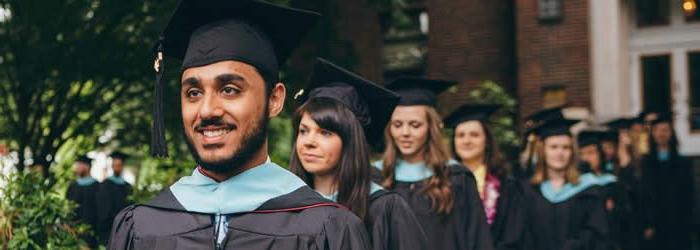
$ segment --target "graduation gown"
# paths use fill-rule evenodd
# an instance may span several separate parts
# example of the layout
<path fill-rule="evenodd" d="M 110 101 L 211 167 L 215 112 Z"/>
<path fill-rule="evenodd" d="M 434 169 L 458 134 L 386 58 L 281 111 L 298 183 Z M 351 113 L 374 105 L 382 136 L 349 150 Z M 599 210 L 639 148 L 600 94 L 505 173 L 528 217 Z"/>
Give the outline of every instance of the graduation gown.
<path fill-rule="evenodd" d="M 608 236 L 608 224 L 598 185 L 592 185 L 561 201 L 552 202 L 544 196 L 541 190 L 541 185 L 534 185 L 524 184 L 524 206 L 526 210 L 526 249 L 535 250 L 598 250 L 609 249 Z"/>
<path fill-rule="evenodd" d="M 131 204 L 127 199 L 132 191 L 131 185 L 119 177 L 111 177 L 106 179 L 100 184 L 99 191 L 97 195 L 98 223 L 98 227 L 96 231 L 99 238 L 100 244 L 106 245 L 108 240 L 111 227 L 113 221 L 118 212 Z"/>
<path fill-rule="evenodd" d="M 605 184 L 599 188 L 603 200 L 606 207 L 606 213 L 608 217 L 610 236 L 610 241 L 614 249 L 620 249 L 624 250 L 641 248 L 639 244 L 643 233 L 638 222 L 638 216 L 636 212 L 634 203 L 630 194 L 623 183 L 618 181 Z M 612 205 L 612 207 L 607 206 Z"/>
<path fill-rule="evenodd" d="M 490 227 L 491 236 L 494 242 L 494 248 L 498 250 L 506 250 L 523 249 L 523 245 L 525 230 L 525 211 L 523 207 L 523 187 L 514 179 L 510 177 L 500 178 L 501 186 L 499 192 L 499 197 L 497 201 L 496 216 Z"/>
<path fill-rule="evenodd" d="M 74 202 L 78 205 L 75 209 L 75 213 L 80 222 L 89 225 L 95 232 L 98 227 L 98 214 L 96 197 L 98 192 L 100 183 L 90 177 L 84 177 L 70 184 L 66 193 L 66 198 Z M 94 247 L 98 244 L 95 235 L 90 235 L 83 238 L 91 247 Z"/>
<path fill-rule="evenodd" d="M 369 198 L 370 199 L 368 215 L 366 219 L 366 225 L 372 241 L 372 249 L 377 250 L 409 250 L 430 249 L 427 243 L 426 237 L 416 217 L 407 203 L 397 194 L 393 192 L 384 190 L 379 190 L 371 194 Z"/>
<path fill-rule="evenodd" d="M 649 196 L 642 205 L 647 209 L 646 226 L 654 228 L 654 239 L 644 244 L 652 249 L 674 249 L 683 250 L 691 248 L 691 240 L 693 205 L 694 201 L 693 190 L 693 173 L 690 162 L 687 158 L 679 156 L 670 158 L 666 161 L 659 161 L 657 157 L 646 155 L 642 162 L 642 190 Z"/>
<path fill-rule="evenodd" d="M 120 212 L 115 219 L 108 249 L 369 249 L 369 240 L 363 223 L 354 214 L 323 198 L 294 175 L 276 165 L 267 164 L 250 169 L 219 184 L 212 180 L 202 183 L 203 177 L 194 172 L 189 180 L 186 176 L 146 204 L 129 206 Z M 286 194 L 269 196 L 269 190 Z M 287 190 L 295 185 L 299 188 Z"/>
<path fill-rule="evenodd" d="M 391 191 L 400 195 L 410 206 L 427 237 L 427 244 L 430 249 L 451 249 L 486 250 L 493 249 L 492 242 L 481 201 L 477 192 L 475 180 L 472 174 L 459 165 L 449 164 L 450 177 L 454 198 L 454 206 L 452 212 L 446 215 L 438 214 L 433 208 L 430 198 L 422 192 L 426 179 L 411 181 L 399 180 L 399 175 L 397 171 L 397 179 Z M 380 162 L 375 162 L 372 175 L 375 182 L 380 183 L 381 179 Z M 407 163 L 398 160 L 398 165 Z M 408 169 L 419 168 L 410 165 Z"/>

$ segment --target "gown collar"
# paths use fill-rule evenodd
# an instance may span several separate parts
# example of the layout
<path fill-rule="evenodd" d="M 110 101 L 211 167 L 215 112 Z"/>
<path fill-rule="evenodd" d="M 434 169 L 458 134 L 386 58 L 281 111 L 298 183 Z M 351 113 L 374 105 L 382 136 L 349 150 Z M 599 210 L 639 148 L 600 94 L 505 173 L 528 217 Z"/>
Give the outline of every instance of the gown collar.
<path fill-rule="evenodd" d="M 370 185 L 370 190 L 369 194 L 370 196 L 383 189 L 381 186 L 373 182 L 371 182 Z M 318 192 L 323 198 L 336 202 L 337 202 L 338 191 L 335 192 L 329 195 L 321 194 L 323 193 Z"/>
<path fill-rule="evenodd" d="M 588 173 L 580 176 L 579 179 L 579 183 L 575 185 L 568 182 L 563 185 L 559 190 L 555 190 L 553 186 L 550 181 L 544 181 L 540 186 L 540 190 L 544 198 L 553 203 L 558 203 L 566 201 L 576 195 L 592 186 L 601 185 L 602 181 L 597 180 L 592 174 Z"/>
<path fill-rule="evenodd" d="M 108 177 L 107 179 L 111 181 L 116 184 L 123 185 L 126 183 L 124 179 L 120 176 L 113 176 L 115 175 Z"/>
<path fill-rule="evenodd" d="M 293 192 L 306 186 L 304 182 L 291 172 L 268 160 L 263 164 L 245 171 L 222 182 L 218 182 L 204 175 L 196 168 L 191 175 L 183 177 L 168 189 L 186 211 L 211 214 L 225 214 L 249 212 L 256 210 L 267 201 Z"/>
<path fill-rule="evenodd" d="M 424 180 L 433 176 L 433 170 L 427 167 L 424 162 L 416 163 L 409 163 L 398 158 L 395 169 L 395 180 L 405 182 L 415 182 Z M 383 161 L 378 161 L 372 164 L 376 169 L 383 170 Z"/>
<path fill-rule="evenodd" d="M 90 176 L 85 176 L 87 177 L 82 177 L 76 180 L 77 184 L 80 186 L 87 186 L 92 185 L 92 184 L 97 182 L 97 180 Z"/>

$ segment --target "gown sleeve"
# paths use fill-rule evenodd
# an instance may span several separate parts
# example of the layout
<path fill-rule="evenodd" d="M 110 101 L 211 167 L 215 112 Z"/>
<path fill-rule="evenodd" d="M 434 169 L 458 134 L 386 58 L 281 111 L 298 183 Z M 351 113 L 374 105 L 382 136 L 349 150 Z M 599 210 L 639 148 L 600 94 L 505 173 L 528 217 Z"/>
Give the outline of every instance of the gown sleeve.
<path fill-rule="evenodd" d="M 577 238 L 567 240 L 564 245 L 564 250 L 576 250 L 580 249 L 593 250 L 606 250 L 610 248 L 608 223 L 603 200 L 598 196 L 592 196 L 581 199 L 581 206 L 577 210 L 585 213 L 583 222 L 584 224 L 579 233 Z"/>
<path fill-rule="evenodd" d="M 494 249 L 489 226 L 487 222 L 484 210 L 477 189 L 475 179 L 470 175 L 465 175 L 464 182 L 464 195 L 466 207 L 465 211 L 463 211 L 465 218 L 465 242 L 468 244 L 466 249 L 475 250 L 489 250 Z"/>
<path fill-rule="evenodd" d="M 108 243 L 107 249 L 112 250 L 125 250 L 133 248 L 133 228 L 134 224 L 133 215 L 133 211 L 136 206 L 132 205 L 125 208 L 120 212 L 117 215 L 114 220 L 110 236 Z"/>
<path fill-rule="evenodd" d="M 406 202 L 398 195 L 388 195 L 386 199 L 376 201 L 381 202 L 378 207 L 384 210 L 375 220 L 371 226 L 372 244 L 374 250 L 415 250 L 428 249 L 426 236 L 416 217 Z"/>
<path fill-rule="evenodd" d="M 371 249 L 368 235 L 365 227 L 361 220 L 348 212 L 346 213 L 340 213 L 331 217 L 324 223 L 322 232 L 317 237 L 317 244 L 321 249 L 328 250 L 360 250 Z"/>
<path fill-rule="evenodd" d="M 524 249 L 524 237 L 526 225 L 525 222 L 525 214 L 523 192 L 519 184 L 509 182 L 507 187 L 508 189 L 505 198 L 509 200 L 508 205 L 505 209 L 499 211 L 506 213 L 501 237 L 495 244 L 495 250 L 513 250 Z"/>

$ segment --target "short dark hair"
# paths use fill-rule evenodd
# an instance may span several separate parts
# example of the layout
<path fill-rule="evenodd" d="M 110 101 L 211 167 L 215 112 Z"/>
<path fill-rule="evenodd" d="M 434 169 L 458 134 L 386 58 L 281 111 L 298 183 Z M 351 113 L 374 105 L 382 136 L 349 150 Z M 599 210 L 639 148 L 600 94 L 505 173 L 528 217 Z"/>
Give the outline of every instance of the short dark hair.
<path fill-rule="evenodd" d="M 303 115 L 307 114 L 322 128 L 338 134 L 341 138 L 343 147 L 341 157 L 335 170 L 337 181 L 337 202 L 347 208 L 360 218 L 364 219 L 368 211 L 368 199 L 370 188 L 370 176 L 369 147 L 362 126 L 353 113 L 341 103 L 329 98 L 313 98 L 298 108 L 294 115 L 293 123 L 294 131 L 294 142 L 296 142 L 300 122 Z M 304 170 L 296 151 L 296 143 L 293 143 L 289 167 L 290 171 L 298 176 L 313 188 L 313 175 Z"/>

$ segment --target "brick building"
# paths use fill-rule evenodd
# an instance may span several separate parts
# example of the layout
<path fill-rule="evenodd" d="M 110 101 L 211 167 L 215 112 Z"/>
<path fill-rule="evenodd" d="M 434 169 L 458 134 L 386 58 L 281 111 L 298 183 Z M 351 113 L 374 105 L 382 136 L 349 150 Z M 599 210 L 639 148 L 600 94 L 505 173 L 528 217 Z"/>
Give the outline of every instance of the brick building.
<path fill-rule="evenodd" d="M 697 11 L 698 0 L 521 0 L 492 1 L 472 0 L 410 0 L 404 10 L 407 19 L 398 24 L 384 11 L 364 0 L 338 0 L 337 28 L 343 30 L 342 39 L 351 43 L 357 57 L 354 70 L 374 81 L 383 83 L 399 75 L 413 74 L 460 81 L 459 87 L 441 96 L 440 101 L 446 112 L 467 101 L 465 97 L 468 90 L 485 80 L 496 81 L 518 98 L 520 118 L 539 109 L 566 103 L 582 116 L 599 121 L 622 116 L 632 116 L 644 109 L 672 110 L 675 115 L 675 124 L 681 143 L 681 151 L 688 155 L 700 156 L 700 11 Z"/>

